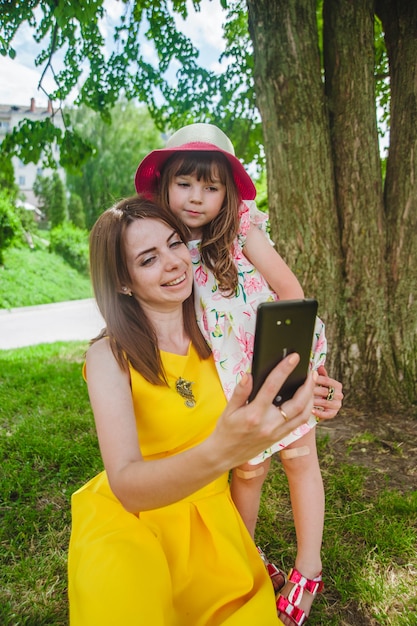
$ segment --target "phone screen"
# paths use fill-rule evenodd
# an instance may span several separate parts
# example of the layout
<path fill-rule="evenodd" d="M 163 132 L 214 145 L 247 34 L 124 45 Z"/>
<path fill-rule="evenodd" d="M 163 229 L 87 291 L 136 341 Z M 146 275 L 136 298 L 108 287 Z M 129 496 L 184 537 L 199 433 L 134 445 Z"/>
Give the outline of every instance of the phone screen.
<path fill-rule="evenodd" d="M 304 383 L 308 372 L 318 305 L 317 301 L 313 299 L 299 299 L 301 300 L 282 301 L 263 303 L 259 305 L 257 312 L 252 368 L 253 388 L 249 401 L 254 398 L 271 370 L 284 358 L 291 353 L 296 352 L 300 355 L 300 360 L 277 394 L 273 402 L 277 406 L 292 397 L 300 385 Z"/>

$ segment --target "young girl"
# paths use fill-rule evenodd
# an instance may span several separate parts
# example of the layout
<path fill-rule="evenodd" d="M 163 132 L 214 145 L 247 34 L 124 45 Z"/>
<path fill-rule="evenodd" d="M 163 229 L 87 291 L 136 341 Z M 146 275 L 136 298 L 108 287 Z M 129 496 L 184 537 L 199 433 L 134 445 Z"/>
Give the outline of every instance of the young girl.
<path fill-rule="evenodd" d="M 157 196 L 162 205 L 170 209 L 188 227 L 190 234 L 188 243 L 193 262 L 197 319 L 204 336 L 211 347 L 226 397 L 230 397 L 243 372 L 249 371 L 252 357 L 256 310 L 259 303 L 267 300 L 303 298 L 303 291 L 297 279 L 267 239 L 265 227 L 267 216 L 256 209 L 254 202 L 256 190 L 251 179 L 234 153 L 232 143 L 221 130 L 211 124 L 193 124 L 177 131 L 169 140 L 165 149 L 152 151 L 141 163 L 136 173 L 135 183 L 138 193 Z M 307 423 L 257 457 L 233 471 L 231 487 L 233 498 L 250 533 L 254 537 L 262 486 L 274 452 L 281 451 L 281 457 L 288 480 L 297 538 L 297 555 L 295 565 L 286 584 L 278 569 L 266 563 L 277 588 L 284 586 L 277 601 L 278 612 L 284 624 L 302 624 L 308 614 L 315 594 L 322 589 L 320 552 L 324 517 L 324 493 L 317 455 L 314 428 L 317 419 L 312 415 Z M 326 343 L 322 321 L 317 320 L 311 365 L 319 374 L 315 395 L 315 406 L 320 407 L 323 419 L 335 416 L 341 404 L 341 384 L 328 377 L 324 367 Z"/>

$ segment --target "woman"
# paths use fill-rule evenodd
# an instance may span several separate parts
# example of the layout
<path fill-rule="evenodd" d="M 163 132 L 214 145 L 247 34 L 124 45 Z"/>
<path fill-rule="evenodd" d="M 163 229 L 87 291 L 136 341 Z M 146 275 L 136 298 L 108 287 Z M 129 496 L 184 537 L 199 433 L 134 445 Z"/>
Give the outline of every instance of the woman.
<path fill-rule="evenodd" d="M 86 355 L 86 378 L 105 470 L 72 495 L 73 522 L 69 553 L 70 626 L 130 624 L 149 626 L 250 626 L 267 626 L 281 623 L 277 616 L 273 589 L 262 561 L 230 497 L 228 471 L 251 458 L 307 420 L 313 408 L 314 375 L 310 375 L 293 399 L 285 402 L 281 413 L 271 402 L 299 358 L 295 354 L 285 359 L 275 368 L 252 403 L 246 403 L 251 389 L 251 376 L 244 377 L 227 405 L 212 357 L 196 325 L 192 296 L 193 272 L 184 232 L 175 217 L 142 197 L 132 197 L 101 214 L 90 235 L 91 275 L 96 299 L 107 327 L 92 343 Z"/>

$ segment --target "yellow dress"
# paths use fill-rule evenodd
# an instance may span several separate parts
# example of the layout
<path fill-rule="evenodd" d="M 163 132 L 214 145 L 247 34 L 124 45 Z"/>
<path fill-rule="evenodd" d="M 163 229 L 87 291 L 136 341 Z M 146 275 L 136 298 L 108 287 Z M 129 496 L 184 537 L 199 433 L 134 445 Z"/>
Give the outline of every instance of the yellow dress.
<path fill-rule="evenodd" d="M 70 616 L 70 626 L 275 626 L 282 623 L 277 616 L 272 585 L 254 545 L 231 499 L 227 474 L 180 501 L 158 509 L 134 514 L 127 512 L 111 491 L 106 475 L 103 471 L 72 495 L 72 528 L 68 559 Z M 144 459 L 154 459 L 178 453 L 199 443 L 213 430 L 217 419 L 224 409 L 225 401 L 213 360 L 200 360 L 192 346 L 187 357 L 161 352 L 171 388 L 151 385 L 132 368 L 130 372 L 140 446 Z M 175 382 L 179 376 L 194 382 L 192 388 L 197 404 L 190 409 L 175 390 Z"/>

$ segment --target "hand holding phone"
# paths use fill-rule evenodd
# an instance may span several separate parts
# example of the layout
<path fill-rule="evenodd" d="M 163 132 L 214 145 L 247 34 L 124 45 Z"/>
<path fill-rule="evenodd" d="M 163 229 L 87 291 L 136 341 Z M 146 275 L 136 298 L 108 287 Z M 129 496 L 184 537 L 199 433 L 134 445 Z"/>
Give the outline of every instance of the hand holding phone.
<path fill-rule="evenodd" d="M 296 367 L 289 376 L 273 401 L 276 406 L 280 406 L 284 402 L 292 397 L 298 388 L 305 382 L 308 372 L 318 305 L 317 301 L 313 299 L 299 299 L 301 300 L 282 301 L 262 303 L 258 306 L 255 332 L 253 360 L 252 365 L 253 389 L 249 398 L 249 402 L 254 398 L 271 370 L 284 358 L 291 353 L 295 352 L 299 354 L 300 360 Z"/>

